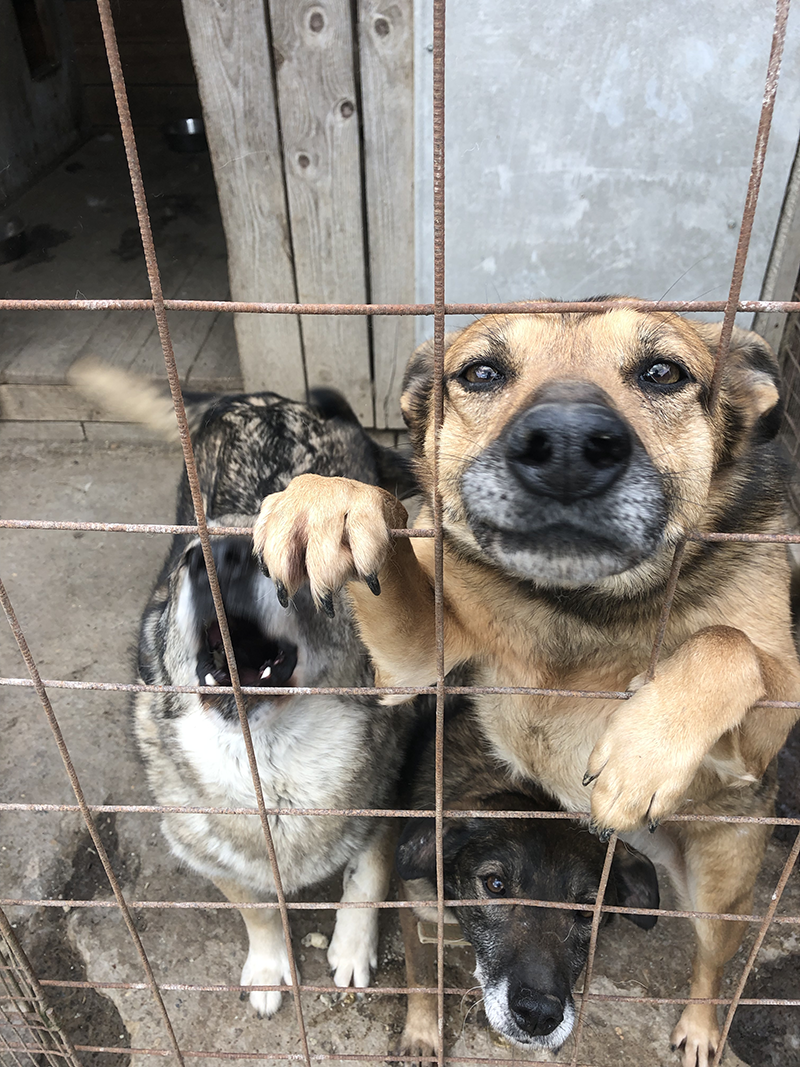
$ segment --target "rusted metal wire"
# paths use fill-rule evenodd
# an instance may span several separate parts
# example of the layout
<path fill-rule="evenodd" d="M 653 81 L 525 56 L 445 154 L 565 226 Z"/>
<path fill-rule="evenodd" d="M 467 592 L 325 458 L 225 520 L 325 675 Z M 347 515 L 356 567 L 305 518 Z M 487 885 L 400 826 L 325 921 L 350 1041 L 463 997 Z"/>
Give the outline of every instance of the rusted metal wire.
<path fill-rule="evenodd" d="M 111 532 L 161 534 L 199 534 L 200 527 L 192 524 L 148 524 L 87 522 L 25 519 L 6 519 L 0 519 L 0 528 L 19 529 L 76 531 L 91 532 Z M 253 527 L 227 526 L 212 526 L 206 528 L 210 537 L 236 536 L 253 537 Z M 435 536 L 433 529 L 419 528 L 421 529 L 392 529 L 388 531 L 392 537 L 431 538 Z M 800 542 L 800 534 L 796 538 Z"/>
<path fill-rule="evenodd" d="M 295 988 L 294 999 L 301 1046 L 306 1063 L 310 1064 L 308 1043 L 298 986 L 299 982 L 284 891 L 264 802 L 260 776 L 250 733 L 245 697 L 241 690 L 239 674 L 213 556 L 202 495 L 174 352 L 168 326 L 161 282 L 141 171 L 109 0 L 97 0 L 131 181 L 144 252 L 154 311 L 183 451 L 187 477 L 210 588 L 243 736 L 281 918 L 291 980 Z M 181 1052 L 175 1044 L 178 1059 Z"/>
<path fill-rule="evenodd" d="M 43 1062 L 50 1065 L 62 1062 L 69 1067 L 80 1067 L 74 1048 L 54 1017 L 48 1005 L 41 985 L 4 912 L 0 908 L 0 987 L 6 991 L 0 998 L 0 1046 L 8 1052 L 12 1049 L 5 1031 L 9 1030 L 24 1043 L 27 1035 L 36 1043 L 36 1058 L 31 1058 L 32 1067 L 42 1067 Z M 12 1052 L 15 1065 L 19 1062 Z"/>
<path fill-rule="evenodd" d="M 240 687 L 242 694 L 283 696 L 298 695 L 351 695 L 355 696 L 386 695 L 436 695 L 436 686 L 402 687 L 254 687 Z M 633 695 L 632 691 L 553 690 L 529 687 L 475 686 L 453 686 L 445 685 L 445 695 L 512 695 L 590 699 L 629 700 Z M 60 689 L 123 692 L 196 693 L 222 695 L 236 692 L 231 686 L 159 686 L 140 683 L 124 683 L 66 680 L 43 680 L 44 687 Z M 800 701 L 759 700 L 753 703 L 752 707 L 791 708 L 800 709 Z M 32 688 L 31 680 L 22 678 L 0 678 L 0 686 Z M 401 705 L 398 713 L 404 713 Z"/>
<path fill-rule="evenodd" d="M 444 1035 L 444 922 L 443 789 L 445 702 L 445 667 L 443 577 L 443 516 L 440 480 L 440 443 L 444 406 L 445 270 L 445 23 L 446 9 L 445 0 L 433 0 L 433 223 L 434 301 L 433 407 L 434 421 L 433 493 L 432 505 L 435 535 L 434 554 L 434 624 L 436 649 L 435 810 L 436 897 L 437 907 L 437 1059 L 439 1067 L 443 1067 L 445 1060 Z"/>
<path fill-rule="evenodd" d="M 588 956 L 586 965 L 583 989 L 578 1017 L 574 1032 L 574 1049 L 570 1067 L 576 1067 L 580 1048 L 586 1011 L 590 997 L 590 987 L 594 966 L 599 928 L 604 908 L 603 903 L 611 869 L 612 862 L 617 841 L 617 833 L 612 833 L 609 838 L 602 872 L 598 888 L 596 901 L 593 907 L 593 915 Z"/>
<path fill-rule="evenodd" d="M 799 831 L 785 864 L 780 878 L 772 895 L 771 901 L 736 987 L 711 1067 L 719 1067 L 734 1016 L 741 999 L 748 978 L 753 968 L 757 956 L 770 925 L 775 919 L 775 913 L 786 885 L 800 853 L 800 833 Z"/>
<path fill-rule="evenodd" d="M 244 911 L 281 910 L 278 901 L 241 902 L 213 901 L 138 900 L 127 903 L 131 909 L 167 911 L 171 910 Z M 638 908 L 602 904 L 602 911 L 617 914 L 651 915 L 660 918 L 718 919 L 724 921 L 759 923 L 765 918 L 761 915 Z M 411 909 L 419 902 L 399 901 L 288 901 L 286 906 L 289 911 L 389 910 Z M 443 899 L 444 907 L 509 907 L 513 906 L 540 907 L 550 910 L 585 911 L 587 907 L 564 901 L 533 900 L 526 898 L 502 898 L 500 902 L 485 899 Z M 116 906 L 114 900 L 67 898 L 0 898 L 0 907 L 14 907 L 71 908 L 113 910 Z M 800 925 L 800 916 L 779 916 L 771 920 L 777 925 Z"/>
<path fill-rule="evenodd" d="M 720 1006 L 729 1006 L 733 1001 L 733 997 L 704 998 L 639 996 L 624 994 L 608 994 L 590 993 L 590 1000 L 615 1003 L 620 1001 L 640 1004 L 657 1005 L 713 1004 Z M 163 991 L 207 993 L 243 993 L 252 989 L 289 991 L 289 986 L 204 985 L 187 983 L 160 983 L 159 988 Z M 111 982 L 43 979 L 40 984 L 44 987 L 107 990 L 147 991 L 147 986 L 143 983 Z M 369 996 L 401 995 L 409 992 L 413 993 L 436 994 L 439 988 L 435 986 L 385 986 L 371 986 L 368 991 Z M 741 998 L 737 1003 L 741 1006 L 764 1005 L 786 1007 L 800 1006 L 800 999 Z M 481 998 L 475 987 L 453 987 L 445 986 L 446 996 Z M 341 993 L 341 987 L 302 984 L 300 988 L 303 993 Z"/>
<path fill-rule="evenodd" d="M 645 312 L 666 311 L 681 313 L 724 313 L 729 306 L 729 301 L 652 301 L 627 298 L 594 302 L 576 301 L 519 301 L 488 303 L 444 303 L 444 315 L 526 314 L 535 313 L 552 314 L 570 312 L 599 314 L 622 306 Z M 355 316 L 435 316 L 435 304 L 314 304 L 171 299 L 167 298 L 160 303 L 166 311 L 251 314 Z M 153 299 L 74 299 L 0 298 L 0 311 L 52 310 L 57 311 L 154 311 Z M 800 311 L 800 301 L 740 300 L 734 308 L 737 313 L 791 313 Z"/>
<path fill-rule="evenodd" d="M 26 529 L 40 531 L 65 531 L 164 534 L 199 534 L 199 526 L 191 524 L 153 524 L 0 518 L 0 529 Z M 779 533 L 711 532 L 693 530 L 685 534 L 685 540 L 701 542 L 726 542 L 790 544 L 800 543 L 800 533 Z M 420 538 L 435 539 L 435 529 L 422 527 L 413 529 L 401 528 L 390 529 L 388 533 L 393 537 Z M 252 527 L 222 526 L 207 527 L 209 536 L 252 536 Z"/>
<path fill-rule="evenodd" d="M 0 579 L 0 600 L 18 647 L 27 667 L 54 737 L 71 785 L 96 851 L 106 874 L 116 902 L 145 972 L 148 984 L 152 992 L 177 1060 L 182 1067 L 183 1061 L 166 1007 L 157 986 L 154 974 L 131 913 L 127 905 L 118 880 L 111 866 L 107 852 L 87 804 L 59 725 L 40 677 L 37 667 L 15 614 L 4 585 Z"/>
<path fill-rule="evenodd" d="M 269 816 L 315 816 L 398 818 L 435 818 L 435 809 L 392 809 L 298 808 L 265 808 Z M 171 805 L 107 805 L 87 805 L 92 813 L 153 814 L 196 814 L 257 816 L 259 812 L 257 808 L 202 807 Z M 460 808 L 443 810 L 443 818 L 561 820 L 572 821 L 589 819 L 590 812 L 511 810 L 496 811 Z M 764 817 L 690 813 L 666 815 L 661 822 L 705 822 L 800 827 L 800 817 Z M 0 811 L 63 812 L 80 812 L 78 805 L 16 802 L 0 802 Z"/>
<path fill-rule="evenodd" d="M 728 351 L 743 280 L 753 223 L 755 215 L 777 91 L 789 12 L 790 0 L 777 0 L 772 40 L 761 110 L 747 192 L 738 241 L 729 295 L 724 315 L 717 354 L 715 359 L 710 398 L 710 410 L 714 410 L 719 398 L 722 370 Z"/>
<path fill-rule="evenodd" d="M 627 700 L 631 693 L 502 687 L 445 686 L 444 665 L 442 508 L 438 485 L 439 434 L 442 426 L 444 327 L 446 314 L 603 312 L 620 306 L 620 302 L 517 302 L 485 304 L 446 304 L 444 289 L 444 163 L 445 0 L 434 2 L 434 302 L 430 304 L 314 304 L 164 299 L 108 0 L 98 2 L 129 166 L 152 295 L 150 300 L 0 300 L 0 310 L 151 311 L 156 316 L 197 519 L 197 525 L 94 523 L 1 519 L 0 528 L 165 534 L 196 534 L 200 538 L 232 682 L 230 687 L 186 687 L 41 680 L 29 651 L 24 652 L 31 679 L 0 678 L 1 685 L 35 688 L 46 711 L 78 800 L 78 805 L 0 804 L 0 811 L 81 811 L 114 891 L 115 900 L 20 899 L 0 901 L 2 905 L 118 908 L 130 918 L 130 909 L 185 908 L 224 910 L 267 907 L 281 912 L 293 984 L 280 986 L 209 986 L 156 983 L 140 940 L 137 945 L 148 979 L 146 983 L 89 983 L 46 980 L 40 986 L 150 990 L 157 997 L 172 1049 L 74 1046 L 79 1051 L 173 1057 L 260 1060 L 264 1053 L 180 1050 L 173 1032 L 160 991 L 237 992 L 253 989 L 280 989 L 294 994 L 302 1052 L 269 1054 L 270 1059 L 309 1063 L 331 1061 L 385 1062 L 385 1056 L 309 1053 L 300 997 L 301 992 L 333 992 L 336 987 L 299 985 L 288 925 L 290 911 L 412 907 L 414 902 L 286 902 L 267 820 L 267 815 L 433 816 L 436 822 L 437 870 L 437 987 L 414 989 L 437 995 L 439 1040 L 436 1057 L 391 1057 L 397 1061 L 444 1063 L 443 1020 L 445 996 L 475 993 L 444 986 L 444 907 L 490 904 L 486 901 L 451 901 L 444 899 L 442 821 L 447 816 L 487 818 L 577 818 L 588 813 L 447 811 L 443 802 L 444 703 L 447 695 L 472 693 Z M 434 420 L 435 436 L 433 530 L 392 530 L 396 537 L 435 537 L 435 625 L 437 677 L 434 687 L 241 687 L 211 552 L 212 536 L 252 536 L 249 527 L 207 527 L 167 321 L 166 311 L 315 315 L 420 315 L 434 318 Z M 263 800 L 244 704 L 246 695 L 285 695 L 315 693 L 366 695 L 428 693 L 436 696 L 436 761 L 435 808 L 431 811 L 392 809 L 268 809 Z M 46 693 L 47 688 L 133 692 L 233 693 L 237 703 L 257 800 L 257 808 L 220 809 L 149 805 L 86 805 Z M 650 1004 L 713 1003 L 730 1007 L 714 1063 L 718 1066 L 737 1005 L 746 1004 L 800 1006 L 800 1000 L 744 999 L 741 994 L 770 924 L 800 924 L 800 917 L 776 916 L 778 903 L 800 849 L 799 833 L 764 916 L 627 908 L 603 904 L 615 838 L 609 843 L 593 918 L 591 940 L 571 1067 L 578 1067 L 586 1005 L 590 1000 Z M 278 899 L 264 903 L 124 901 L 92 823 L 92 815 L 104 811 L 154 813 L 171 812 L 260 815 Z M 603 912 L 644 914 L 672 918 L 704 918 L 761 924 L 758 935 L 732 998 L 666 998 L 592 994 L 590 990 L 600 918 Z M 778 79 L 789 0 L 778 0 L 765 92 L 729 295 L 726 301 L 623 301 L 642 311 L 725 312 L 712 385 L 713 403 L 716 398 L 736 312 L 798 312 L 800 301 L 741 301 L 740 295 Z M 648 670 L 652 679 L 664 637 L 686 542 L 800 543 L 800 534 L 722 534 L 691 531 L 676 551 Z M 800 819 L 682 814 L 665 818 L 664 822 L 698 821 L 800 826 Z M 585 904 L 505 899 L 501 903 L 586 910 Z M 3 603 L 22 651 L 28 648 L 1 583 Z M 506 1065 L 507 1058 L 447 1056 L 447 1061 Z M 800 702 L 758 701 L 760 707 L 799 708 Z M 3 1041 L 8 1053 L 42 1051 Z M 407 988 L 377 987 L 370 994 L 393 995 Z"/>
<path fill-rule="evenodd" d="M 663 604 L 657 627 L 649 663 L 645 676 L 646 681 L 653 681 L 660 653 L 666 633 L 670 613 L 677 585 L 686 545 L 686 540 L 682 539 L 676 546 L 665 591 Z"/>
<path fill-rule="evenodd" d="M 162 1049 L 138 1047 L 75 1045 L 77 1051 L 95 1052 L 158 1057 L 170 1057 L 171 1051 Z M 216 1050 L 185 1050 L 184 1055 L 188 1058 L 209 1058 L 235 1061 L 239 1060 L 264 1062 L 265 1056 L 263 1052 L 241 1052 Z M 387 1055 L 330 1053 L 312 1053 L 309 1058 L 314 1062 L 346 1062 L 387 1064 Z M 491 1057 L 449 1056 L 448 1063 L 482 1064 L 486 1067 L 508 1067 L 509 1058 Z M 297 1063 L 306 1059 L 301 1053 L 285 1053 L 269 1052 L 269 1061 Z M 436 1057 L 392 1055 L 391 1063 L 437 1063 Z M 525 1059 L 526 1067 L 552 1067 L 552 1061 L 540 1061 Z M 604 1067 L 598 1064 L 581 1063 L 576 1067 Z M 24 1050 L 25 1046 L 16 1046 Z"/>

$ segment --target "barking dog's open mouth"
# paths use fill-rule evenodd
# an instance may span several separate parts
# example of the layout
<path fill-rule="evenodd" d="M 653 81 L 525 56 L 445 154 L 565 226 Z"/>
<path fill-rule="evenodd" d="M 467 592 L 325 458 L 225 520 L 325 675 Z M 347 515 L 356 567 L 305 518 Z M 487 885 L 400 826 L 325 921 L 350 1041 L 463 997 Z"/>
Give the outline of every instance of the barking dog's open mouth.
<path fill-rule="evenodd" d="M 289 642 L 274 639 L 264 634 L 258 624 L 254 621 L 228 614 L 228 622 L 240 683 L 244 686 L 283 686 L 289 683 L 297 664 L 297 647 Z M 198 659 L 198 677 L 201 684 L 227 686 L 232 685 L 218 620 L 214 619 L 205 626 L 204 644 Z"/>

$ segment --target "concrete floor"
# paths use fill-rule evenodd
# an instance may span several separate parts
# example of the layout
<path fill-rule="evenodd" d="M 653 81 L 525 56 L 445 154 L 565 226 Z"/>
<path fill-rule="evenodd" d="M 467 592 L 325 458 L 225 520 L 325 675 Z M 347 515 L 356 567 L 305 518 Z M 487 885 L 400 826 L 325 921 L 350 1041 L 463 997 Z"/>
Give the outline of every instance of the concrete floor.
<path fill-rule="evenodd" d="M 137 621 L 168 544 L 165 536 L 0 530 L 0 569 L 43 678 L 133 680 Z M 9 442 L 0 436 L 0 496 L 4 517 L 171 522 L 181 457 L 168 448 L 96 443 Z M 4 812 L 0 814 L 0 898 L 108 899 L 111 895 L 78 814 Z M 6 907 L 40 978 L 141 981 L 142 971 L 116 909 Z M 127 699 L 124 695 L 52 690 L 51 699 L 89 803 L 148 803 L 149 797 L 129 728 Z M 159 981 L 206 984 L 237 981 L 245 952 L 245 930 L 236 913 L 176 909 L 137 911 L 138 926 Z M 271 1021 L 258 1020 L 236 994 L 168 992 L 164 995 L 181 1047 L 206 1053 L 187 1062 L 206 1067 L 223 1063 L 217 1051 L 258 1053 L 258 1064 L 277 1063 L 269 1054 L 299 1052 L 294 1009 L 289 1000 Z M 687 921 L 663 919 L 649 935 L 620 920 L 603 931 L 593 990 L 598 992 L 657 996 L 686 995 L 692 940 Z M 0 801 L 71 803 L 74 798 L 36 695 L 22 688 L 0 687 Z M 212 886 L 178 864 L 162 845 L 156 815 L 119 814 L 98 819 L 128 900 L 219 900 Z M 658 1067 L 679 1062 L 667 1040 L 678 1011 L 673 1007 L 595 1003 L 589 1010 L 580 1062 L 601 1067 Z M 67 1032 L 77 1044 L 165 1049 L 168 1044 L 149 993 L 123 990 L 58 992 L 47 991 Z M 385 1054 L 402 1027 L 403 1005 L 399 997 L 371 995 L 334 1004 L 329 997 L 308 994 L 302 998 L 312 1053 Z M 741 1009 L 724 1063 L 764 1067 L 800 1065 L 800 1009 Z M 800 987 L 800 930 L 785 924 L 768 933 L 750 995 L 795 998 Z M 488 1030 L 474 998 L 448 998 L 446 1025 L 449 1054 L 524 1059 L 519 1051 L 502 1046 Z M 332 932 L 332 912 L 304 912 L 293 925 L 304 980 L 321 984 L 327 981 L 324 952 L 300 944 L 307 931 Z M 402 953 L 395 914 L 384 912 L 378 984 L 402 985 Z M 758 890 L 756 910 L 764 910 L 789 848 L 785 837 L 773 839 Z M 141 1054 L 83 1053 L 80 1062 L 101 1067 L 148 1067 L 163 1060 Z M 800 764 L 796 749 L 785 754 L 784 814 L 796 813 Z M 21 677 L 26 673 L 7 626 L 0 626 L 0 674 Z M 462 988 L 473 985 L 468 949 L 448 949 L 448 983 Z M 800 915 L 800 880 L 794 874 L 779 913 Z M 316 899 L 338 899 L 337 885 L 322 886 Z M 571 1039 L 557 1058 L 569 1063 L 573 1049 Z M 734 978 L 750 938 L 728 971 Z M 0 1064 L 16 1064 L 0 1046 Z"/>

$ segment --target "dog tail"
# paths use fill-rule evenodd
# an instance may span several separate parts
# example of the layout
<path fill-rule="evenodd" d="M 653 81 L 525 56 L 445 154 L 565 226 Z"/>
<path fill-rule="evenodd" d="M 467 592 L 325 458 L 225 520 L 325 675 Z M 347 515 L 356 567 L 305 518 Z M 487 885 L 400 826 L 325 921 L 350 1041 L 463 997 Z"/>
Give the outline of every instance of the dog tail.
<path fill-rule="evenodd" d="M 68 373 L 68 381 L 93 403 L 102 414 L 120 422 L 135 422 L 147 426 L 169 442 L 179 442 L 178 424 L 169 388 L 119 368 L 110 366 L 92 357 L 87 357 L 76 362 Z M 183 392 L 183 397 L 190 431 L 194 432 L 213 395 Z"/>

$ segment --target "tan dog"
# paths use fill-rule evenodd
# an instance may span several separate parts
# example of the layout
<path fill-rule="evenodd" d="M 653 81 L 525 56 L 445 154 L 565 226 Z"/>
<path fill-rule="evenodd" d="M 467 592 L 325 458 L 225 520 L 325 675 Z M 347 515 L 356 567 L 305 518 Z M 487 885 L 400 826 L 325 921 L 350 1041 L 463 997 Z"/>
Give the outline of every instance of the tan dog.
<path fill-rule="evenodd" d="M 780 418 L 776 360 L 761 338 L 737 329 L 722 373 L 719 403 L 711 407 L 710 390 L 720 327 L 632 310 L 622 304 L 610 312 L 489 316 L 447 340 L 439 473 L 444 519 L 444 612 L 446 668 L 470 662 L 478 685 L 600 691 L 636 690 L 629 700 L 493 694 L 476 698 L 477 715 L 497 757 L 522 778 L 533 776 L 569 810 L 590 810 L 596 830 L 619 833 L 668 867 L 685 909 L 747 915 L 769 831 L 766 826 L 701 822 L 658 823 L 673 812 L 766 816 L 773 811 L 774 774 L 765 775 L 796 717 L 795 710 L 752 707 L 759 699 L 800 700 L 800 670 L 791 638 L 786 551 L 782 545 L 688 542 L 656 676 L 644 684 L 675 546 L 691 530 L 779 532 L 783 527 L 784 489 L 774 438 Z M 435 678 L 433 541 L 390 537 L 387 529 L 404 525 L 407 513 L 389 493 L 350 481 L 304 476 L 264 502 L 255 533 L 255 544 L 285 600 L 308 578 L 315 601 L 324 606 L 345 582 L 382 685 L 425 685 Z M 417 351 L 406 374 L 403 408 L 415 446 L 418 474 L 430 501 L 434 447 L 432 347 Z M 691 997 L 718 997 L 723 967 L 741 942 L 746 924 L 698 919 Z M 672 1035 L 687 1067 L 705 1067 L 720 1037 L 715 1006 L 689 1004 Z M 419 526 L 432 525 L 430 505 L 418 517 Z"/>

